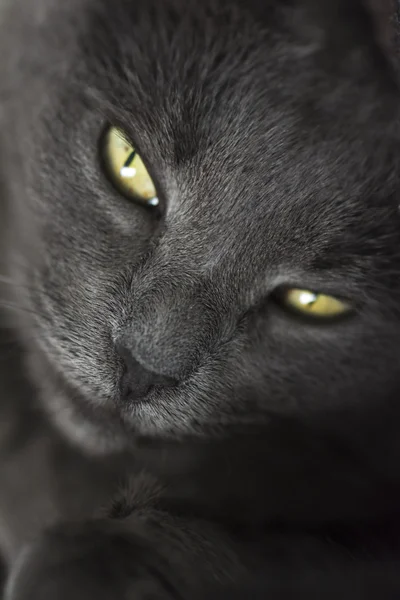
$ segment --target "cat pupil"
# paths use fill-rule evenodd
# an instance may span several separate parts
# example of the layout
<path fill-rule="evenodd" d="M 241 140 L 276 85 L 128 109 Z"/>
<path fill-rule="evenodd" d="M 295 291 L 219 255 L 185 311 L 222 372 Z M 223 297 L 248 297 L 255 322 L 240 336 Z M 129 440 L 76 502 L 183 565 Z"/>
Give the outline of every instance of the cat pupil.
<path fill-rule="evenodd" d="M 126 167 L 127 167 L 131 164 L 135 157 L 136 153 L 136 152 L 134 149 L 128 157 L 126 161 L 123 166 Z"/>
<path fill-rule="evenodd" d="M 136 173 L 136 169 L 130 166 L 134 159 L 136 155 L 136 150 L 133 150 L 130 154 L 122 167 L 120 171 L 121 176 L 124 177 L 130 178 L 135 177 Z"/>

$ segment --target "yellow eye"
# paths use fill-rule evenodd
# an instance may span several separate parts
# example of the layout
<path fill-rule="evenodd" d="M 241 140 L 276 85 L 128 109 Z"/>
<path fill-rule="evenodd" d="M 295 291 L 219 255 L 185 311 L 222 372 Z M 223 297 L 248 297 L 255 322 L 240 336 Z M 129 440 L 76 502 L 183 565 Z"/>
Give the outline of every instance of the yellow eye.
<path fill-rule="evenodd" d="M 332 296 L 316 293 L 312 291 L 294 288 L 290 288 L 283 291 L 280 297 L 281 304 L 286 308 L 304 316 L 322 320 L 327 320 L 346 315 L 351 312 L 352 308 L 349 304 Z"/>
<path fill-rule="evenodd" d="M 107 131 L 102 141 L 102 153 L 104 164 L 108 177 L 117 189 L 121 193 L 129 199 L 151 206 L 158 206 L 159 202 L 154 184 L 140 156 L 127 138 L 123 131 L 116 127 L 110 127 Z"/>

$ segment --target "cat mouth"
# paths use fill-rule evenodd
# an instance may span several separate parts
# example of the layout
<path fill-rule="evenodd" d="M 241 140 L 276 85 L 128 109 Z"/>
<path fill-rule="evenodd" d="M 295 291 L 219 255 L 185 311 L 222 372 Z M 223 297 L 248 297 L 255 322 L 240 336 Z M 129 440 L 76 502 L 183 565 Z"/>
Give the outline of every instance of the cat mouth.
<path fill-rule="evenodd" d="M 128 406 L 136 405 L 136 407 L 156 401 L 161 398 L 165 390 L 164 386 L 156 384 L 151 384 L 151 385 L 138 389 L 128 387 L 127 389 L 121 391 L 119 402 L 121 405 Z M 167 389 L 171 390 L 177 387 L 172 385 Z"/>
<path fill-rule="evenodd" d="M 208 402 L 205 398 L 200 398 L 194 382 L 185 381 L 178 384 L 169 386 L 153 385 L 147 389 L 146 393 L 141 395 L 133 394 L 120 400 L 118 408 L 121 421 L 136 439 L 142 437 L 154 439 L 184 438 L 189 435 L 203 437 L 205 433 L 204 424 L 213 422 L 212 409 L 213 403 Z"/>
<path fill-rule="evenodd" d="M 133 358 L 130 353 L 120 348 L 119 351 L 124 361 L 122 373 L 119 385 L 119 402 L 123 405 L 130 405 L 151 402 L 154 397 L 162 395 L 165 390 L 172 390 L 177 388 L 179 383 L 177 379 L 169 376 L 161 375 L 152 371 L 145 367 L 138 361 Z"/>

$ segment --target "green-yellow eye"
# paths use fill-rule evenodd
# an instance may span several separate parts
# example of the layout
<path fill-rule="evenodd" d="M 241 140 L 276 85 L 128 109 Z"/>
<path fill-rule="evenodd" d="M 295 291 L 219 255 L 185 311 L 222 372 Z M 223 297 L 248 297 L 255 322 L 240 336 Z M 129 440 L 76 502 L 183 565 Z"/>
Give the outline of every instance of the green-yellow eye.
<path fill-rule="evenodd" d="M 106 132 L 102 141 L 102 155 L 107 175 L 118 191 L 129 199 L 151 206 L 158 206 L 159 202 L 155 186 L 140 156 L 121 129 L 112 126 Z"/>
<path fill-rule="evenodd" d="M 295 288 L 288 288 L 281 293 L 280 298 L 280 302 L 283 307 L 304 316 L 321 320 L 327 320 L 332 319 L 349 314 L 353 308 L 348 303 L 335 297 L 329 295 L 317 293 L 312 291 Z"/>

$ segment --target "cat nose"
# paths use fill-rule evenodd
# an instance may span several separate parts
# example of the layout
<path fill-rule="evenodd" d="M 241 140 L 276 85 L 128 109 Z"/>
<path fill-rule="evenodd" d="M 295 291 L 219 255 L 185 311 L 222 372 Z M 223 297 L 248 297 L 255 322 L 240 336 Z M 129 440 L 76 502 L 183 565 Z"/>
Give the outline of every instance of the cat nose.
<path fill-rule="evenodd" d="M 123 360 L 124 366 L 124 370 L 122 375 L 120 385 L 121 401 L 138 401 L 143 399 L 151 391 L 156 388 L 158 389 L 175 386 L 178 382 L 176 379 L 159 374 L 147 369 L 137 361 L 129 350 L 122 346 L 118 346 L 118 352 Z"/>

